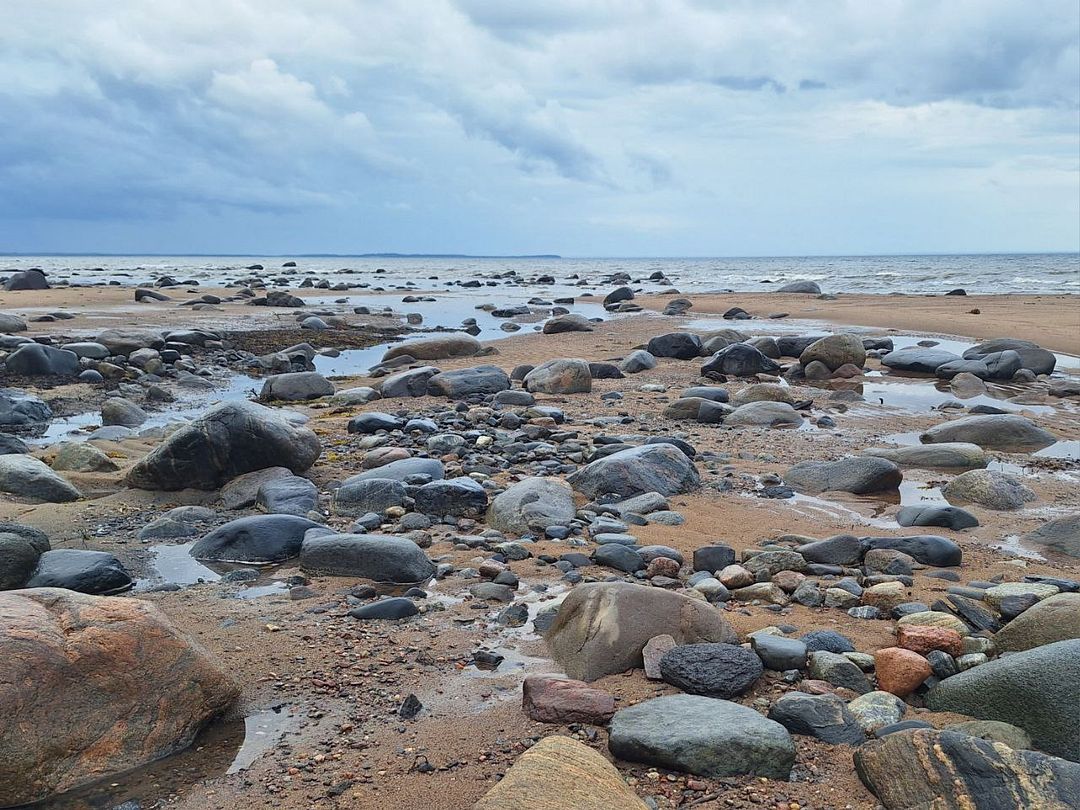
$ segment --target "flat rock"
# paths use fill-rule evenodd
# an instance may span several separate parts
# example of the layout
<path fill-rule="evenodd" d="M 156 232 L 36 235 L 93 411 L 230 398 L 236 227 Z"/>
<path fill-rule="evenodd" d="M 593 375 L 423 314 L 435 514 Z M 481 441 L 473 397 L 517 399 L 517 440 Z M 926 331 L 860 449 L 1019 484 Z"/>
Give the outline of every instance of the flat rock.
<path fill-rule="evenodd" d="M 0 455 L 0 491 L 21 497 L 52 503 L 60 503 L 74 501 L 82 497 L 81 492 L 69 482 L 55 472 L 46 464 L 33 456 L 21 454 Z"/>
<path fill-rule="evenodd" d="M 609 693 L 580 681 L 544 675 L 528 675 L 522 685 L 522 710 L 533 720 L 546 723 L 568 724 L 573 723 L 606 724 L 615 712 L 615 700 Z"/>
<path fill-rule="evenodd" d="M 418 360 L 428 361 L 458 357 L 468 357 L 476 355 L 482 349 L 482 344 L 472 336 L 461 333 L 418 339 L 396 344 L 388 348 L 382 358 L 382 363 L 400 356 L 409 356 Z"/>
<path fill-rule="evenodd" d="M 917 445 L 894 448 L 874 448 L 863 451 L 863 455 L 872 456 L 886 459 L 902 467 L 914 467 L 928 469 L 974 469 L 986 467 L 988 460 L 982 448 L 976 444 L 965 442 L 947 442 L 927 445 Z"/>
<path fill-rule="evenodd" d="M 865 740 L 865 734 L 848 708 L 843 699 L 835 695 L 812 695 L 797 691 L 784 694 L 769 709 L 768 718 L 782 725 L 791 733 L 813 737 L 829 744 L 861 745 Z"/>
<path fill-rule="evenodd" d="M 321 525 L 306 518 L 292 515 L 258 515 L 239 518 L 229 522 L 209 532 L 196 542 L 190 550 L 190 555 L 196 559 L 225 562 L 265 564 L 279 562 L 298 556 L 306 531 Z"/>
<path fill-rule="evenodd" d="M 334 385 L 319 373 L 315 372 L 294 372 L 274 375 L 266 378 L 259 397 L 263 401 L 279 400 L 284 401 L 305 401 L 333 395 L 335 391 Z"/>
<path fill-rule="evenodd" d="M 1037 500 L 1037 495 L 1017 476 L 993 470 L 980 469 L 966 471 L 952 479 L 943 489 L 943 494 L 952 503 L 973 503 L 993 510 L 1006 511 L 1021 509 L 1026 503 Z"/>
<path fill-rule="evenodd" d="M 1056 518 L 1048 521 L 1038 528 L 1024 535 L 1023 541 L 1039 547 L 1053 550 L 1071 557 L 1080 558 L 1080 513 Z"/>
<path fill-rule="evenodd" d="M 784 482 L 799 491 L 815 494 L 827 491 L 841 491 L 856 494 L 866 494 L 897 489 L 903 478 L 902 472 L 895 464 L 885 459 L 869 457 L 851 457 L 831 462 L 800 462 L 789 469 L 784 475 Z"/>
<path fill-rule="evenodd" d="M 504 533 L 521 535 L 531 532 L 540 532 L 550 526 L 567 526 L 575 515 L 573 492 L 569 485 L 557 478 L 530 477 L 510 486 L 492 500 L 487 516 L 488 524 Z"/>
<path fill-rule="evenodd" d="M 677 646 L 665 654 L 659 661 L 662 680 L 688 693 L 726 699 L 734 698 L 747 692 L 762 674 L 763 666 L 761 659 L 753 652 L 737 645 L 720 643 L 697 643 Z"/>
<path fill-rule="evenodd" d="M 128 590 L 133 584 L 132 577 L 116 557 L 109 552 L 79 549 L 56 549 L 43 552 L 33 572 L 24 587 L 31 588 L 63 588 L 87 594 L 114 594 Z"/>
<path fill-rule="evenodd" d="M 925 444 L 962 442 L 975 444 L 985 449 L 1032 452 L 1056 443 L 1057 437 L 1025 417 L 1013 414 L 990 414 L 964 417 L 937 425 L 920 434 L 920 440 Z"/>
<path fill-rule="evenodd" d="M 303 540 L 299 553 L 299 566 L 311 574 L 358 577 L 381 582 L 412 583 L 430 580 L 435 575 L 435 567 L 415 542 L 403 537 L 374 534 L 338 534 L 309 537 Z"/>

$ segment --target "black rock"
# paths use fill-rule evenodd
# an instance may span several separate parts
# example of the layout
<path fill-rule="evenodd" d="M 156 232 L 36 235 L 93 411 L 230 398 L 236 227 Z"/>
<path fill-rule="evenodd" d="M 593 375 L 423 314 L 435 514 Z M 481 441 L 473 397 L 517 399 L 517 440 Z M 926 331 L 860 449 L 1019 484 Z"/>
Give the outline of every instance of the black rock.
<path fill-rule="evenodd" d="M 190 553 L 195 559 L 227 562 L 254 563 L 274 563 L 298 556 L 305 533 L 312 528 L 317 528 L 321 525 L 304 517 L 281 514 L 243 517 L 229 522 L 205 535 L 192 546 Z"/>
<path fill-rule="evenodd" d="M 890 549 L 903 552 L 922 564 L 940 567 L 954 567 L 962 564 L 962 551 L 956 543 L 944 537 L 931 535 L 915 535 L 904 537 L 863 537 L 861 540 L 864 550 L 877 549 Z"/>
<path fill-rule="evenodd" d="M 856 648 L 850 639 L 835 631 L 823 630 L 815 630 L 807 633 L 800 637 L 809 652 L 824 651 L 841 654 L 845 652 L 855 652 Z"/>
<path fill-rule="evenodd" d="M 775 374 L 780 371 L 780 365 L 754 347 L 744 343 L 734 343 L 725 347 L 712 356 L 701 368 L 702 376 L 726 375 L 743 377 L 752 376 L 760 373 Z"/>
<path fill-rule="evenodd" d="M 980 524 L 975 516 L 966 510 L 953 506 L 929 505 L 925 506 L 910 506 L 902 507 L 897 514 L 896 520 L 900 526 L 909 527 L 943 527 L 958 530 L 976 527 Z"/>
<path fill-rule="evenodd" d="M 413 600 L 403 597 L 390 597 L 350 610 L 348 615 L 357 619 L 402 619 L 418 614 L 419 610 Z"/>
<path fill-rule="evenodd" d="M 865 740 L 865 733 L 840 697 L 833 695 L 815 695 L 799 692 L 790 692 L 781 696 L 768 711 L 768 719 L 778 722 L 792 733 L 814 737 L 830 744 L 840 744 L 861 745 Z"/>
<path fill-rule="evenodd" d="M 732 547 L 721 544 L 703 546 L 695 549 L 693 556 L 693 565 L 694 571 L 701 571 L 716 572 L 735 562 L 736 552 Z"/>
<path fill-rule="evenodd" d="M 660 658 L 661 675 L 664 681 L 688 693 L 726 699 L 734 698 L 747 692 L 763 673 L 763 665 L 760 658 L 751 651 L 736 645 L 719 643 L 681 645 L 670 650 Z"/>
<path fill-rule="evenodd" d="M 672 358 L 686 360 L 696 358 L 701 355 L 702 346 L 700 338 L 696 335 L 684 332 L 676 332 L 654 337 L 648 342 L 646 350 L 655 357 Z"/>
<path fill-rule="evenodd" d="M 115 556 L 106 552 L 77 549 L 58 549 L 44 552 L 40 557 L 36 568 L 24 587 L 29 588 L 47 587 L 64 588 L 83 593 L 99 595 L 119 593 L 130 588 L 133 583 L 131 576 Z"/>

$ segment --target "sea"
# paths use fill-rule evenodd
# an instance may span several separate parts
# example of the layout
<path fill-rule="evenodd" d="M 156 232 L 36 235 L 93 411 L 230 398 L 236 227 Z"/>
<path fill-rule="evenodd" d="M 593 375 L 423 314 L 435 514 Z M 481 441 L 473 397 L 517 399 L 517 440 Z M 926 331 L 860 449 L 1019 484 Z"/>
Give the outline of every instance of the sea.
<path fill-rule="evenodd" d="M 616 258 L 421 256 L 380 255 L 347 256 L 71 255 L 0 255 L 0 275 L 34 267 L 44 270 L 52 283 L 146 285 L 165 275 L 214 287 L 252 276 L 251 265 L 262 265 L 261 277 L 297 285 L 306 277 L 378 288 L 438 289 L 475 279 L 485 283 L 500 277 L 500 284 L 527 284 L 542 276 L 551 276 L 550 293 L 601 290 L 616 274 L 625 274 L 632 280 L 647 280 L 659 271 L 679 292 L 766 291 L 794 281 L 816 281 L 824 292 L 940 294 L 959 287 L 972 294 L 1047 294 L 1080 293 L 1080 253 L 761 257 L 731 258 Z"/>

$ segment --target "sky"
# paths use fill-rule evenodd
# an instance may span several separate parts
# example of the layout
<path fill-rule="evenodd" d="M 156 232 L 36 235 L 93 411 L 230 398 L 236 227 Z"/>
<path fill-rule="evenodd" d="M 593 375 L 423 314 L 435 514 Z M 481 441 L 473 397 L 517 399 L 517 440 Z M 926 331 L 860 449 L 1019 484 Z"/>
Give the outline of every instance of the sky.
<path fill-rule="evenodd" d="M 730 0 L 108 0 L 8 0 L 0 27 L 0 252 L 224 253 L 252 254 L 397 252 L 598 256 L 753 256 L 1080 250 L 1080 4 L 1073 0 Z"/>

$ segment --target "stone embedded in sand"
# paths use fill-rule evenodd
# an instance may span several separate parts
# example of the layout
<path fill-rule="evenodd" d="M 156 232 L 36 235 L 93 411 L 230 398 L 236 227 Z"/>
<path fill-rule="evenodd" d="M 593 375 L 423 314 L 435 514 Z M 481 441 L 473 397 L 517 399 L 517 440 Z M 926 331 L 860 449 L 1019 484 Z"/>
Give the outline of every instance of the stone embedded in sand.
<path fill-rule="evenodd" d="M 435 566 L 415 543 L 407 538 L 374 534 L 336 534 L 309 537 L 302 542 L 299 554 L 299 566 L 310 573 L 324 575 L 358 577 L 380 582 L 411 583 L 429 580 L 435 573 Z"/>
<path fill-rule="evenodd" d="M 140 407 L 134 403 L 121 397 L 109 397 L 102 405 L 101 411 L 102 419 L 102 426 L 115 425 L 132 428 L 138 427 L 147 421 L 149 415 Z"/>
<path fill-rule="evenodd" d="M 426 392 L 431 396 L 444 396 L 454 398 L 460 398 L 480 394 L 493 394 L 510 388 L 510 380 L 502 369 L 493 365 L 484 365 L 475 367 L 437 373 L 428 379 Z"/>
<path fill-rule="evenodd" d="M 281 514 L 242 517 L 229 522 L 209 532 L 192 546 L 190 553 L 195 559 L 215 561 L 262 564 L 280 562 L 298 555 L 306 532 L 312 528 L 319 528 L 320 524 L 300 516 Z"/>
<path fill-rule="evenodd" d="M 943 567 L 960 566 L 962 559 L 962 550 L 956 543 L 944 537 L 933 535 L 915 535 L 898 537 L 861 537 L 862 547 L 868 551 L 872 549 L 889 549 L 903 552 L 922 564 Z"/>
<path fill-rule="evenodd" d="M 207 653 L 174 628 L 154 605 L 136 599 L 88 596 L 61 589 L 43 588 L 0 593 L 0 684 L 0 714 L 16 733 L 0 734 L 0 807 L 32 802 L 147 763 L 187 746 L 208 721 L 223 711 L 239 695 L 239 689 Z"/>
<path fill-rule="evenodd" d="M 950 442 L 925 445 L 918 445 L 893 448 L 874 448 L 863 451 L 863 455 L 884 458 L 902 467 L 906 466 L 933 469 L 973 469 L 986 467 L 988 460 L 982 448 L 976 444 L 964 442 Z"/>
<path fill-rule="evenodd" d="M 951 352 L 933 348 L 910 347 L 890 352 L 881 358 L 882 365 L 894 370 L 904 372 L 926 374 L 934 374 L 937 368 L 947 363 L 963 359 Z"/>
<path fill-rule="evenodd" d="M 567 480 L 576 490 L 592 498 L 613 493 L 624 498 L 654 492 L 669 496 L 687 492 L 700 486 L 700 479 L 697 469 L 681 450 L 671 444 L 649 444 L 620 451 L 594 461 L 570 475 Z"/>
<path fill-rule="evenodd" d="M 333 384 L 319 373 L 315 372 L 293 372 L 269 376 L 265 381 L 259 397 L 263 401 L 279 400 L 284 401 L 304 401 L 333 395 L 335 391 Z"/>
<path fill-rule="evenodd" d="M 961 733 L 928 729 L 917 730 L 891 734 L 882 739 L 866 743 L 854 752 L 855 768 L 860 778 L 887 810 L 972 810 L 1009 810 L 1013 808 L 1070 808 L 1080 793 L 1080 765 L 1033 751 L 1017 751 Z"/>
<path fill-rule="evenodd" d="M 578 584 L 562 603 L 555 622 L 545 635 L 552 654 L 570 677 L 587 681 L 643 666 L 642 651 L 648 641 L 658 635 L 668 634 L 681 644 L 708 642 L 736 643 L 736 635 L 717 609 L 702 601 L 662 589 L 620 582 Z"/>
<path fill-rule="evenodd" d="M 480 342 L 470 335 L 458 333 L 419 339 L 396 344 L 388 348 L 382 358 L 382 363 L 405 354 L 416 359 L 429 361 L 457 357 L 467 357 L 475 355 L 481 350 L 482 346 Z"/>
<path fill-rule="evenodd" d="M 925 444 L 962 442 L 975 444 L 985 449 L 1032 452 L 1056 443 L 1057 437 L 1025 417 L 1012 414 L 991 414 L 964 417 L 934 426 L 920 435 L 920 440 Z"/>
<path fill-rule="evenodd" d="M 26 270 L 13 273 L 5 282 L 4 287 L 5 291 L 45 290 L 51 288 L 43 271 L 37 268 L 31 268 Z"/>
<path fill-rule="evenodd" d="M 40 460 L 32 456 L 21 454 L 0 455 L 0 491 L 40 501 L 55 503 L 75 501 L 82 496 L 79 490 Z"/>
<path fill-rule="evenodd" d="M 994 635 L 994 648 L 1000 652 L 1023 651 L 1059 641 L 1080 638 L 1080 593 L 1061 593 L 1041 600 L 1011 621 Z"/>
<path fill-rule="evenodd" d="M 843 333 L 825 337 L 809 345 L 800 355 L 800 363 L 804 366 L 811 362 L 817 361 L 825 365 L 832 372 L 847 364 L 861 368 L 865 362 L 866 354 L 861 337 L 848 333 Z"/>
<path fill-rule="evenodd" d="M 615 700 L 609 693 L 580 681 L 545 675 L 529 675 L 523 682 L 522 708 L 530 718 L 539 722 L 560 724 L 583 723 L 602 725 L 608 722 L 615 711 Z"/>
<path fill-rule="evenodd" d="M 278 411 L 246 401 L 224 403 L 209 410 L 202 416 L 171 434 L 157 447 L 135 465 L 127 475 L 128 485 L 144 489 L 176 490 L 186 488 L 215 489 L 236 476 L 268 467 L 283 466 L 298 474 L 308 469 L 321 454 L 321 443 L 313 431 L 288 419 Z"/>
<path fill-rule="evenodd" d="M 723 422 L 726 427 L 743 427 L 758 426 L 781 427 L 797 427 L 803 423 L 803 416 L 789 404 L 783 402 L 762 400 L 748 403 L 739 407 L 724 417 Z"/>
<path fill-rule="evenodd" d="M 701 375 L 707 377 L 719 375 L 728 376 L 748 377 L 758 374 L 777 374 L 780 370 L 780 365 L 757 349 L 745 343 L 733 343 L 721 349 L 711 356 L 701 367 Z"/>
<path fill-rule="evenodd" d="M 1024 542 L 1051 549 L 1071 557 L 1080 557 L 1080 513 L 1056 518 L 1048 521 L 1038 528 L 1023 536 Z"/>
<path fill-rule="evenodd" d="M 911 650 L 898 647 L 890 647 L 874 651 L 875 672 L 880 689 L 900 697 L 905 697 L 916 689 L 928 678 L 932 675 L 932 670 L 928 661 L 920 654 Z"/>
<path fill-rule="evenodd" d="M 1037 496 L 1019 477 L 992 470 L 978 469 L 965 472 L 952 479 L 943 489 L 943 493 L 950 502 L 965 503 L 974 503 L 993 510 L 1004 511 L 1020 509 L 1027 503 L 1036 500 Z"/>
<path fill-rule="evenodd" d="M 543 334 L 557 334 L 569 332 L 588 332 L 594 330 L 591 322 L 584 316 L 577 314 L 570 313 L 549 318 L 544 324 L 542 330 Z"/>
<path fill-rule="evenodd" d="M 561 394 L 588 392 L 592 390 L 592 376 L 588 361 L 580 359 L 564 359 L 560 358 L 547 361 L 535 367 L 524 376 L 524 384 L 527 391 L 534 393 Z"/>
<path fill-rule="evenodd" d="M 53 415 L 51 409 L 45 402 L 18 389 L 0 388 L 0 425 L 21 427 L 42 425 L 50 420 Z"/>
<path fill-rule="evenodd" d="M 647 810 L 646 806 L 624 782 L 621 774 L 602 756 L 583 744 L 564 736 L 551 736 L 543 739 L 520 756 L 501 779 L 473 806 L 473 810 Z"/>
<path fill-rule="evenodd" d="M 531 477 L 514 484 L 493 499 L 488 512 L 488 521 L 495 529 L 512 534 L 523 534 L 542 531 L 550 526 L 567 526 L 574 517 L 576 510 L 571 489 L 562 479 Z"/>
<path fill-rule="evenodd" d="M 830 462 L 803 461 L 793 466 L 784 474 L 784 482 L 799 491 L 814 494 L 827 491 L 841 491 L 856 494 L 866 494 L 898 489 L 904 475 L 895 464 L 885 459 L 855 456 Z"/>
<path fill-rule="evenodd" d="M 135 329 L 110 329 L 102 332 L 95 338 L 95 342 L 105 346 L 113 355 L 128 355 L 136 350 L 144 348 L 161 349 L 165 347 L 165 340 L 161 334 L 155 331 Z"/>

